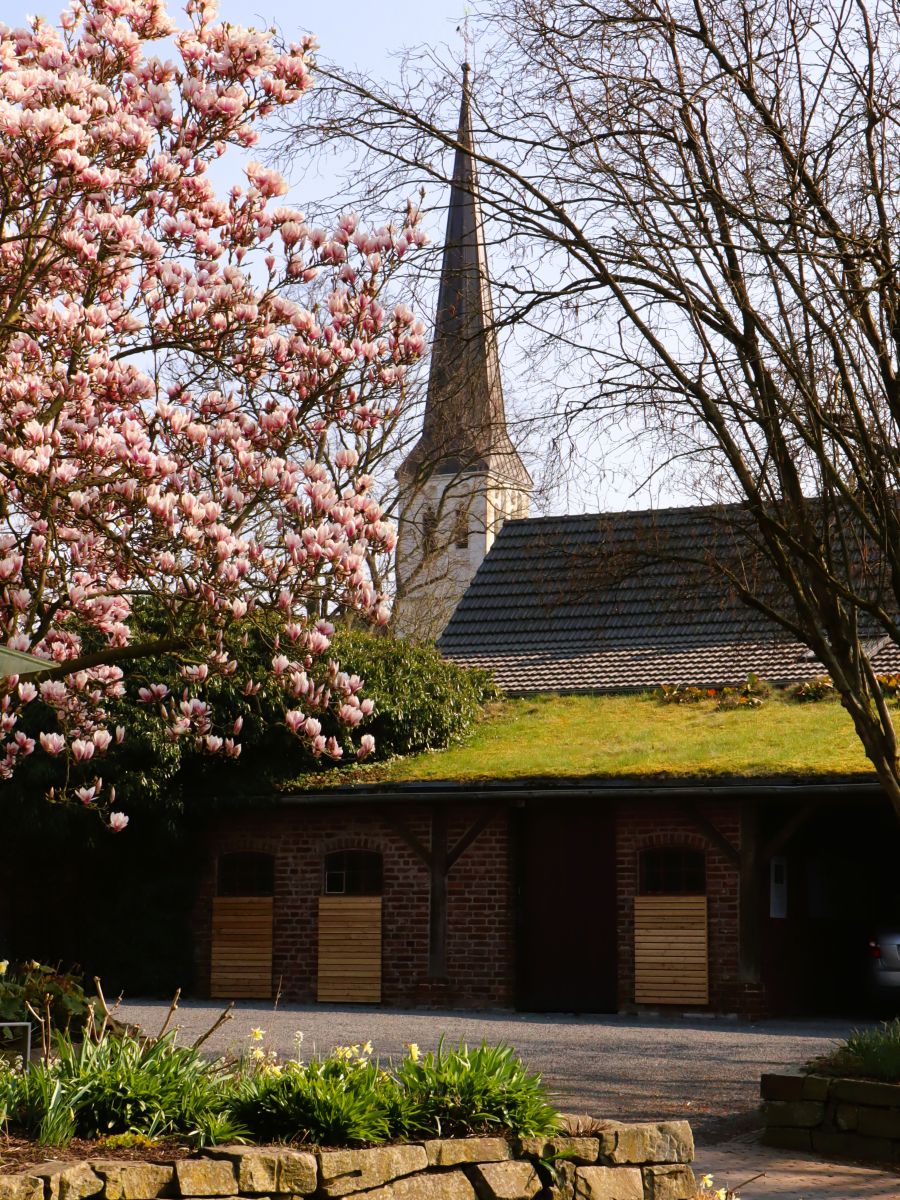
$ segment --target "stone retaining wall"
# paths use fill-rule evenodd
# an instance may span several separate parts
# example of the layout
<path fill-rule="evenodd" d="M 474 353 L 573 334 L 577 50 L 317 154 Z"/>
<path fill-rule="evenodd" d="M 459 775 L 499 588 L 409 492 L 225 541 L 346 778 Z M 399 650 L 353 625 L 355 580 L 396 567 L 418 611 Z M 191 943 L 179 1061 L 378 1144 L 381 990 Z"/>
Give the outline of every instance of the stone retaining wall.
<path fill-rule="evenodd" d="M 763 1074 L 761 1082 L 765 1128 L 764 1140 L 767 1144 L 787 1149 L 811 1150 L 825 1155 L 883 1162 L 900 1162 L 900 1085 L 863 1080 L 797 1073 Z"/>
<path fill-rule="evenodd" d="M 577 1120 L 562 1137 L 522 1139 L 513 1143 L 501 1138 L 444 1139 L 356 1150 L 320 1150 L 310 1152 L 279 1147 L 215 1146 L 199 1156 L 166 1164 L 111 1160 L 50 1162 L 15 1175 L 0 1175 L 0 1200 L 161 1200 L 165 1198 L 279 1200 L 300 1197 L 378 1200 L 696 1200 L 697 1186 L 689 1164 L 693 1158 L 693 1141 L 689 1123 L 629 1124 Z"/>

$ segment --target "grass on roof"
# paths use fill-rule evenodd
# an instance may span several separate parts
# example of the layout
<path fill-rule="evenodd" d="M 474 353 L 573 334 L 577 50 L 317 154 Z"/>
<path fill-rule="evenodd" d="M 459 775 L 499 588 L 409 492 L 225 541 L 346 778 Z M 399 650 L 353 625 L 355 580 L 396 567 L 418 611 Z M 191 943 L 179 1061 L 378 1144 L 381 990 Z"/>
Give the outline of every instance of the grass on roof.
<path fill-rule="evenodd" d="M 872 772 L 847 714 L 835 700 L 804 704 L 775 695 L 757 709 L 717 710 L 712 700 L 686 705 L 664 705 L 651 695 L 607 696 L 541 696 L 496 704 L 465 745 L 305 780 L 307 786 L 345 786 L 351 783 L 508 780 L 548 777 L 666 777 L 863 775 Z"/>

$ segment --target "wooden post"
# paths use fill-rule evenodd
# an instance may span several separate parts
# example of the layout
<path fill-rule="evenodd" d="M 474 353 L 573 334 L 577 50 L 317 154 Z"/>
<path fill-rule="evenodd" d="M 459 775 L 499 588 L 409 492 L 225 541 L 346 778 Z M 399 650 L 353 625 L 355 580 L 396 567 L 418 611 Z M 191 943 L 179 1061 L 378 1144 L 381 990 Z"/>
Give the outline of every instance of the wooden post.
<path fill-rule="evenodd" d="M 742 802 L 741 811 L 740 872 L 739 889 L 739 977 L 743 983 L 757 984 L 761 982 L 760 887 L 759 819 L 757 807 L 753 801 Z"/>
<path fill-rule="evenodd" d="M 448 822 L 446 806 L 434 807 L 431 814 L 430 875 L 429 965 L 428 969 L 429 977 L 434 980 L 445 980 L 447 976 L 448 873 Z"/>
<path fill-rule="evenodd" d="M 451 868 L 481 834 L 494 817 L 495 809 L 485 809 L 464 832 L 451 849 L 448 844 L 448 817 L 446 805 L 432 808 L 430 848 L 423 846 L 398 815 L 390 814 L 385 817 L 390 825 L 428 868 L 430 884 L 429 938 L 428 975 L 432 979 L 444 982 L 447 978 L 448 875 Z"/>

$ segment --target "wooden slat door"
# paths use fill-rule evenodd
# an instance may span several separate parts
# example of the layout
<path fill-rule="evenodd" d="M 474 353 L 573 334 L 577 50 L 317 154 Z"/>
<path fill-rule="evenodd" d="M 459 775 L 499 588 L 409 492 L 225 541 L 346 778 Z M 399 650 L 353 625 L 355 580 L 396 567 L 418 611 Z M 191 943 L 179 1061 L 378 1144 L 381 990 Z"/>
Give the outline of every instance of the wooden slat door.
<path fill-rule="evenodd" d="M 213 898 L 212 938 L 210 992 L 212 998 L 237 999 L 271 999 L 272 985 L 273 901 L 271 896 L 256 897 L 218 896 Z"/>
<path fill-rule="evenodd" d="M 634 943 L 635 965 L 635 1003 L 706 1005 L 709 999 L 707 900 L 706 896 L 654 895 L 636 897 Z"/>
<path fill-rule="evenodd" d="M 381 896 L 323 896 L 319 898 L 318 977 L 317 999 L 321 1002 L 380 1003 L 381 998 L 382 900 Z"/>

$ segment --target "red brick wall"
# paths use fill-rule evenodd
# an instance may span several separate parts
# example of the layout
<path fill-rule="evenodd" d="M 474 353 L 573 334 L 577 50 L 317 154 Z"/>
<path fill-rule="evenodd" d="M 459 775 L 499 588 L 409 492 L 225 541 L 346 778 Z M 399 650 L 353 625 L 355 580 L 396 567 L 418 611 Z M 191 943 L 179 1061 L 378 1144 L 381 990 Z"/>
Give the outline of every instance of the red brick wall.
<path fill-rule="evenodd" d="M 617 918 L 619 934 L 618 981 L 620 1008 L 634 1007 L 634 899 L 638 890 L 638 862 L 640 852 L 646 849 L 682 847 L 705 851 L 709 923 L 710 1011 L 758 1015 L 764 1006 L 762 986 L 742 983 L 739 976 L 739 875 L 737 866 L 684 815 L 671 803 L 622 803 L 619 809 L 617 829 Z M 740 849 L 740 805 L 736 801 L 699 802 L 696 807 L 736 849 Z"/>
<path fill-rule="evenodd" d="M 322 890 L 322 856 L 330 851 L 354 848 L 376 850 L 383 854 L 383 1003 L 394 1005 L 423 1003 L 468 1006 L 509 1006 L 513 998 L 513 891 L 510 877 L 507 814 L 502 810 L 454 865 L 448 877 L 448 981 L 442 984 L 428 979 L 429 880 L 426 865 L 373 808 L 297 808 L 248 812 L 220 818 L 202 841 L 202 880 L 193 922 L 198 982 L 202 991 L 209 988 L 210 919 L 217 855 L 238 851 L 257 851 L 275 855 L 275 910 L 273 973 L 286 1001 L 299 1002 L 315 1000 L 317 964 L 316 928 L 318 898 Z M 421 844 L 428 847 L 430 825 L 427 811 L 403 807 L 403 821 Z M 451 848 L 478 815 L 476 810 L 455 809 L 450 813 L 448 842 Z"/>

